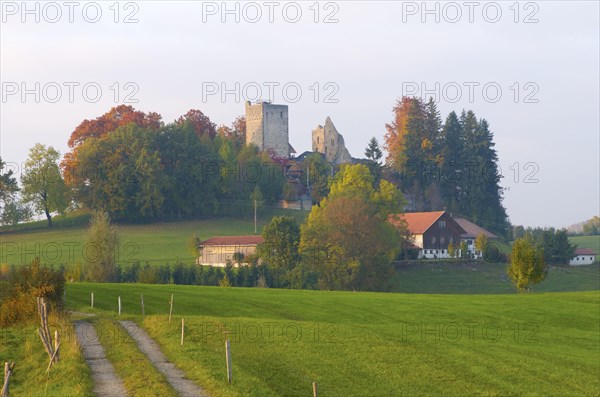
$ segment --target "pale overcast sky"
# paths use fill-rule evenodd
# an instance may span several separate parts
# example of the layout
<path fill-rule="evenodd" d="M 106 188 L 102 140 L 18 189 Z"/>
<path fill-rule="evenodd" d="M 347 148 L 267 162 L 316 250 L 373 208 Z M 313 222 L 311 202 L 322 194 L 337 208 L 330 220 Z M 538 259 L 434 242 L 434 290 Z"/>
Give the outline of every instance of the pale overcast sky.
<path fill-rule="evenodd" d="M 369 137 L 376 136 L 381 142 L 395 102 L 403 93 L 437 97 L 443 118 L 452 110 L 470 109 L 490 122 L 504 177 L 502 185 L 507 188 L 504 203 L 513 224 L 563 227 L 598 215 L 600 198 L 599 2 L 540 1 L 530 2 L 427 2 L 357 1 L 345 2 L 228 2 L 225 10 L 222 2 L 108 2 L 28 2 L 25 10 L 22 2 L 1 1 L 2 19 L 0 35 L 2 95 L 0 121 L 0 156 L 15 165 L 25 161 L 28 149 L 38 141 L 66 152 L 69 134 L 84 118 L 95 118 L 126 100 L 139 110 L 159 112 L 168 123 L 192 108 L 199 108 L 217 124 L 228 124 L 244 111 L 244 100 L 258 97 L 289 105 L 291 143 L 299 153 L 310 148 L 311 130 L 330 116 L 354 157 L 362 157 Z"/>

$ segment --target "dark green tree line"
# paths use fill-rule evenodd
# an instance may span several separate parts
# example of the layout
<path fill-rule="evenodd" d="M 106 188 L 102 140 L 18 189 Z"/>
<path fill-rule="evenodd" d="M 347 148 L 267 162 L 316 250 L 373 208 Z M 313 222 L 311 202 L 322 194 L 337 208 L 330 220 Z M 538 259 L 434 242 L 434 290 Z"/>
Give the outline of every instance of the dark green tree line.
<path fill-rule="evenodd" d="M 500 234 L 507 233 L 508 222 L 506 211 L 502 204 L 503 190 L 500 185 L 501 177 L 498 165 L 498 158 L 489 124 L 485 119 L 478 119 L 472 111 L 463 111 L 459 117 L 454 111 L 448 115 L 443 123 L 434 101 L 430 99 L 426 104 L 419 98 L 405 97 L 398 101 L 393 110 L 394 118 L 392 122 L 386 125 L 385 146 L 388 153 L 386 160 L 386 178 L 395 183 L 405 194 L 408 200 L 408 209 L 414 211 L 446 210 L 468 216 L 478 223 Z"/>

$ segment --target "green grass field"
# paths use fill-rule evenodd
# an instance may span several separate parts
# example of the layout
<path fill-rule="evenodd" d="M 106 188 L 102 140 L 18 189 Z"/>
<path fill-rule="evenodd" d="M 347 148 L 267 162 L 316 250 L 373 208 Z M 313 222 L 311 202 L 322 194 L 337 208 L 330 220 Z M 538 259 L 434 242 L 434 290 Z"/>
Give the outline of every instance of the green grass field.
<path fill-rule="evenodd" d="M 5 328 L 0 327 L 0 362 L 15 361 L 14 373 L 10 382 L 10 396 L 67 396 L 82 397 L 92 395 L 92 382 L 89 370 L 81 354 L 73 333 L 73 329 L 70 322 L 57 319 L 51 315 L 49 322 L 51 332 L 56 329 L 60 330 L 61 334 L 60 361 L 51 368 L 50 373 L 46 373 L 49 358 L 37 333 L 37 326 L 32 324 Z"/>
<path fill-rule="evenodd" d="M 576 236 L 568 238 L 572 244 L 576 244 L 580 248 L 586 248 L 594 250 L 598 255 L 596 255 L 596 262 L 600 261 L 600 236 Z"/>
<path fill-rule="evenodd" d="M 599 395 L 600 347 L 598 336 L 600 325 L 600 297 L 598 291 L 589 292 L 498 295 L 436 295 L 334 292 L 153 285 L 93 284 L 77 283 L 68 285 L 67 304 L 74 310 L 89 311 L 89 293 L 95 291 L 95 313 L 107 317 L 116 317 L 117 295 L 122 297 L 124 318 L 132 318 L 145 328 L 162 347 L 169 359 L 215 396 L 253 396 L 311 395 L 311 382 L 317 381 L 320 396 L 441 395 L 450 396 L 480 395 L 493 396 L 520 395 Z M 225 334 L 231 339 L 234 381 L 230 386 L 226 380 L 224 349 Z M 172 323 L 167 322 L 170 293 L 174 294 L 174 312 Z M 185 345 L 180 347 L 181 317 L 186 323 Z M 143 292 L 147 316 L 142 319 L 139 300 Z"/>
<path fill-rule="evenodd" d="M 189 241 L 195 234 L 201 239 L 224 235 L 245 235 L 254 234 L 254 219 L 216 218 L 214 219 L 156 223 L 144 225 L 130 224 L 118 224 L 121 238 L 118 253 L 118 262 L 123 264 L 134 262 L 158 264 L 174 263 L 180 261 L 191 264 L 195 259 L 189 247 Z M 86 215 L 77 215 L 72 217 L 60 218 L 56 221 L 56 227 L 47 228 L 43 222 L 30 223 L 28 230 L 19 230 L 0 233 L 0 263 L 27 263 L 36 257 L 40 257 L 43 263 L 54 264 L 84 263 L 84 255 L 94 255 L 85 249 L 85 239 L 88 219 Z M 295 216 L 300 223 L 307 215 L 307 211 L 264 209 L 258 219 L 258 233 L 262 233 L 262 227 L 269 222 L 273 216 L 284 215 Z"/>
<path fill-rule="evenodd" d="M 392 291 L 407 293 L 470 294 L 494 294 L 515 293 L 515 288 L 507 276 L 506 271 L 506 264 L 498 264 L 482 262 L 474 264 L 430 263 L 426 262 L 399 268 L 390 282 Z M 596 263 L 588 266 L 570 267 L 550 266 L 546 279 L 539 284 L 532 286 L 532 290 L 538 292 L 560 292 L 600 290 L 600 264 Z"/>

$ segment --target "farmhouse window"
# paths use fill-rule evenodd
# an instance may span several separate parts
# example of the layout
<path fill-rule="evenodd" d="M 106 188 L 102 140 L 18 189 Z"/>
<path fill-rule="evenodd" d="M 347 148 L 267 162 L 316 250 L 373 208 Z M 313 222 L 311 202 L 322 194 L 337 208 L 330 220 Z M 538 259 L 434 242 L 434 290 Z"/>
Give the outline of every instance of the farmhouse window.
<path fill-rule="evenodd" d="M 440 221 L 439 223 L 439 227 L 441 228 L 445 228 L 446 224 L 446 222 L 444 221 Z"/>
<path fill-rule="evenodd" d="M 445 243 L 445 238 L 443 235 L 440 239 L 440 243 L 443 244 Z"/>
<path fill-rule="evenodd" d="M 436 237 L 435 236 L 431 238 L 431 242 L 432 244 L 436 244 Z"/>

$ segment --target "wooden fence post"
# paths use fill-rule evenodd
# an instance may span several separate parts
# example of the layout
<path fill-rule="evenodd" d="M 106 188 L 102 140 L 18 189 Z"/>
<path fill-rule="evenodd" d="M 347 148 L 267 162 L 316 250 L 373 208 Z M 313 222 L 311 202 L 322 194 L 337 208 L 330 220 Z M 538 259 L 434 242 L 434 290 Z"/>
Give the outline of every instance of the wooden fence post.
<path fill-rule="evenodd" d="M 121 298 L 122 297 L 118 296 L 118 314 L 120 317 L 121 313 Z"/>
<path fill-rule="evenodd" d="M 173 307 L 173 294 L 171 294 L 170 305 L 169 318 L 169 322 L 171 322 L 172 311 Z"/>
<path fill-rule="evenodd" d="M 4 370 L 3 385 L 0 396 L 3 397 L 7 397 L 9 392 L 9 385 L 8 387 L 9 375 L 10 372 L 9 367 L 9 363 L 5 361 Z"/>
<path fill-rule="evenodd" d="M 5 362 L 4 369 L 4 379 L 2 388 L 0 392 L 0 396 L 3 397 L 9 397 L 9 384 L 15 364 L 14 362 Z"/>
<path fill-rule="evenodd" d="M 145 316 L 144 301 L 143 294 L 141 294 L 141 301 L 142 315 Z"/>
<path fill-rule="evenodd" d="M 91 308 L 94 308 L 94 292 L 91 292 Z"/>
<path fill-rule="evenodd" d="M 228 383 L 232 383 L 232 363 L 230 345 L 230 340 L 226 340 L 225 344 L 226 354 L 227 375 Z"/>
<path fill-rule="evenodd" d="M 54 348 L 55 354 L 55 362 L 58 362 L 60 358 L 59 348 L 60 344 L 59 339 L 59 334 L 58 330 L 55 330 Z"/>
<path fill-rule="evenodd" d="M 313 397 L 317 397 L 317 382 L 313 382 L 312 384 L 313 392 Z"/>
<path fill-rule="evenodd" d="M 184 344 L 184 318 L 182 318 L 181 325 L 181 346 L 185 345 Z"/>

